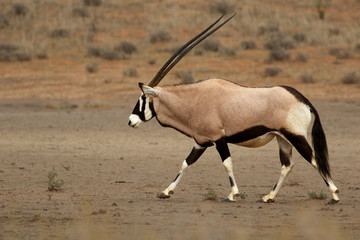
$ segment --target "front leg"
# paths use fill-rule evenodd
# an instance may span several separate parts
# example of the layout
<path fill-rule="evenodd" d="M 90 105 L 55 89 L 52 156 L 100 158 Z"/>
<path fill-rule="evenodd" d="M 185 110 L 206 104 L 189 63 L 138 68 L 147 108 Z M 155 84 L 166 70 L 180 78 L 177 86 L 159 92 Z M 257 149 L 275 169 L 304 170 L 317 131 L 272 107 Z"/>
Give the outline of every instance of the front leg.
<path fill-rule="evenodd" d="M 217 147 L 216 148 L 220 155 L 224 166 L 228 174 L 230 182 L 231 188 L 231 192 L 227 198 L 223 201 L 228 201 L 232 202 L 236 200 L 233 198 L 239 195 L 239 191 L 237 186 L 233 172 L 233 167 L 232 160 L 227 143 L 225 139 L 221 139 L 215 142 Z"/>
<path fill-rule="evenodd" d="M 196 143 L 188 157 L 184 161 L 182 165 L 181 169 L 171 184 L 161 193 L 157 195 L 157 197 L 163 199 L 170 198 L 170 194 L 173 194 L 176 187 L 184 173 L 186 169 L 196 162 L 206 149 L 206 147 L 203 147 L 199 145 Z"/>

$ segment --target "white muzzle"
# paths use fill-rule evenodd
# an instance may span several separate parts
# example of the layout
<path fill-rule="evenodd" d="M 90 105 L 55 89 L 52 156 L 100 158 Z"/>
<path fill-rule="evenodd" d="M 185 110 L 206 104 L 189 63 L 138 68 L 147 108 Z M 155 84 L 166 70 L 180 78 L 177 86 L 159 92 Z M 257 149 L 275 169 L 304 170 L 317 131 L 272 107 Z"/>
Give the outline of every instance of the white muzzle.
<path fill-rule="evenodd" d="M 142 122 L 138 115 L 132 114 L 131 114 L 129 118 L 129 120 L 128 124 L 130 127 L 134 127 L 135 128 L 139 127 Z"/>

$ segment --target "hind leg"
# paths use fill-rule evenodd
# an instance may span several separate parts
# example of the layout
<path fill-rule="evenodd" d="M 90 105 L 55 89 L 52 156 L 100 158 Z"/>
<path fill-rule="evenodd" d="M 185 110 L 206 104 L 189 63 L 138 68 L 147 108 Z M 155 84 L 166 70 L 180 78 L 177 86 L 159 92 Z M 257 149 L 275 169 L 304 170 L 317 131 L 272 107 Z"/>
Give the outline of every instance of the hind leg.
<path fill-rule="evenodd" d="M 272 191 L 267 195 L 262 198 L 263 202 L 273 202 L 276 195 L 285 181 L 287 177 L 294 165 L 291 159 L 292 155 L 292 145 L 285 140 L 281 137 L 277 135 L 278 146 L 279 144 L 279 149 L 280 161 L 282 166 L 281 169 L 281 173 L 279 178 Z"/>
<path fill-rule="evenodd" d="M 306 160 L 318 171 L 328 187 L 332 193 L 332 200 L 328 203 L 332 204 L 338 202 L 339 200 L 338 194 L 339 192 L 337 188 L 333 182 L 331 178 L 330 173 L 325 174 L 320 170 L 318 165 L 317 165 L 313 150 L 309 143 L 308 142 L 305 136 L 299 135 L 295 135 L 288 132 L 283 132 L 285 136 L 297 150 L 304 159 Z"/>

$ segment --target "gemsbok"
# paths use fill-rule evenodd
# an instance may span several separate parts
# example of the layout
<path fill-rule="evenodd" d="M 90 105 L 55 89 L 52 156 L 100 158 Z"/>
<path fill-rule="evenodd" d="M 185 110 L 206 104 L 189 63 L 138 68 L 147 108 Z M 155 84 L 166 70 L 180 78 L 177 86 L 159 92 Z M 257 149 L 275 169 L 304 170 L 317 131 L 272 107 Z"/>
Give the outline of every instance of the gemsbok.
<path fill-rule="evenodd" d="M 273 202 L 275 197 L 294 165 L 292 158 L 292 146 L 296 149 L 304 159 L 308 161 L 320 174 L 332 193 L 332 198 L 329 203 L 339 202 L 338 191 L 331 178 L 326 139 L 320 120 L 318 112 L 306 97 L 293 88 L 286 86 L 258 87 L 245 87 L 229 81 L 220 79 L 212 79 L 200 81 L 195 83 L 166 86 L 157 86 L 167 73 L 194 47 L 216 31 L 232 18 L 235 14 L 221 24 L 213 28 L 221 19 L 221 17 L 175 52 L 173 56 L 167 61 L 148 85 L 138 83 L 142 93 L 129 119 L 128 125 L 135 128 L 155 117 L 162 127 L 170 127 L 194 139 L 195 144 L 191 152 L 183 162 L 180 170 L 171 184 L 161 193 L 156 196 L 160 199 L 169 198 L 174 191 L 186 169 L 196 162 L 208 147 L 215 145 L 230 179 L 231 192 L 224 201 L 235 201 L 235 197 L 239 196 L 239 191 L 234 177 L 232 160 L 227 143 L 253 148 L 265 145 L 275 137 L 278 143 L 281 166 L 281 174 L 276 184 L 269 194 L 262 197 L 262 202 Z M 312 144 L 309 143 L 307 135 L 311 129 Z"/>

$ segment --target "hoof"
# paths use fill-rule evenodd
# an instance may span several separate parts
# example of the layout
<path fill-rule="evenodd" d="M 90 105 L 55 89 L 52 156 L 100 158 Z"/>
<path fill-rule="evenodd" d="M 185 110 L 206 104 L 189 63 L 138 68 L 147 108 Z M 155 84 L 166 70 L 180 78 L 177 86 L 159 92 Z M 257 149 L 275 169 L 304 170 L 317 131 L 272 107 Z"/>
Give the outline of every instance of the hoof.
<path fill-rule="evenodd" d="M 170 195 L 175 193 L 172 191 L 170 191 L 168 195 L 163 193 L 163 192 L 159 194 L 157 194 L 157 198 L 162 199 L 166 199 L 171 197 L 172 196 Z"/>
<path fill-rule="evenodd" d="M 231 200 L 228 198 L 224 198 L 226 199 L 222 199 L 221 202 L 235 202 L 235 200 Z"/>
<path fill-rule="evenodd" d="M 337 200 L 331 199 L 327 204 L 327 205 L 331 205 L 335 204 L 339 202 L 339 200 Z"/>
<path fill-rule="evenodd" d="M 264 199 L 260 199 L 256 201 L 259 203 L 272 203 L 275 201 L 273 199 L 269 199 L 265 200 Z"/>

